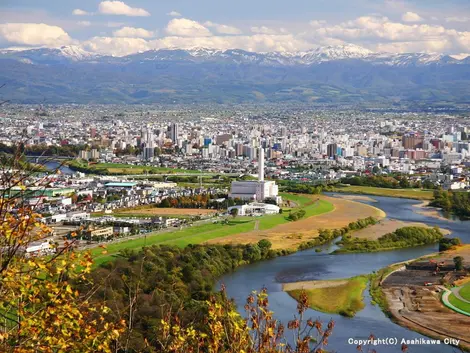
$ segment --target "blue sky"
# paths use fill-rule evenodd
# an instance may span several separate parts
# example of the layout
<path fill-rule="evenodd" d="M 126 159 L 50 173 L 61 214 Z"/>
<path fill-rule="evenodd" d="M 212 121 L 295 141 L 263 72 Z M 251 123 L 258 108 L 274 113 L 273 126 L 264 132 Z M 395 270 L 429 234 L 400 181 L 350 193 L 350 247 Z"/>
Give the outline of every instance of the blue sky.
<path fill-rule="evenodd" d="M 53 47 L 65 45 L 72 45 L 83 50 L 104 54 L 123 55 L 146 50 L 173 47 L 183 48 L 206 47 L 219 49 L 238 48 L 255 51 L 305 51 L 319 46 L 353 44 L 375 51 L 398 52 L 433 52 L 465 55 L 470 52 L 470 0 L 291 0 L 287 1 L 269 0 L 135 0 L 116 1 L 112 0 L 0 0 L 0 47 Z"/>

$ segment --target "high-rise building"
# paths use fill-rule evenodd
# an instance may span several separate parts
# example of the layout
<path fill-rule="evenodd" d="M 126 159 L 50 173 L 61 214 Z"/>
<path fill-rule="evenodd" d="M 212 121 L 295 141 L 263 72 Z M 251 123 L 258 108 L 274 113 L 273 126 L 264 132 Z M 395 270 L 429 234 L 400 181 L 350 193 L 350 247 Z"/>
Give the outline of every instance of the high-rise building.
<path fill-rule="evenodd" d="M 413 134 L 414 135 L 407 135 L 403 136 L 402 140 L 402 144 L 405 149 L 414 149 L 423 148 L 423 146 L 424 138 Z"/>
<path fill-rule="evenodd" d="M 143 146 L 142 155 L 142 159 L 147 161 L 153 159 L 155 155 L 155 146 L 153 134 L 152 130 L 148 127 L 147 128 L 142 130 L 141 135 L 142 136 L 141 141 Z"/>
<path fill-rule="evenodd" d="M 335 143 L 331 144 L 330 143 L 327 147 L 327 154 L 329 158 L 334 158 L 338 153 L 338 145 Z"/>
<path fill-rule="evenodd" d="M 175 145 L 177 142 L 179 134 L 179 127 L 177 123 L 172 123 L 168 128 L 169 137 Z"/>

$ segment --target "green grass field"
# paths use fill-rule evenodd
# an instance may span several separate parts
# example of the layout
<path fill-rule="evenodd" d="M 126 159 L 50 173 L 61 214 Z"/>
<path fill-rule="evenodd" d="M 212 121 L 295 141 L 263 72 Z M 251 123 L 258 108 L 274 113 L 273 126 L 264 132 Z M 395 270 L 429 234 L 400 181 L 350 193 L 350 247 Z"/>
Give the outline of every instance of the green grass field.
<path fill-rule="evenodd" d="M 459 292 L 460 296 L 464 298 L 465 299 L 470 301 L 470 283 L 461 288 Z"/>
<path fill-rule="evenodd" d="M 193 170 L 189 170 L 173 168 L 169 168 L 146 166 L 133 165 L 116 163 L 100 163 L 89 165 L 85 162 L 76 160 L 74 160 L 69 163 L 71 167 L 75 166 L 88 169 L 89 173 L 101 173 L 105 172 L 113 174 L 121 174 L 125 175 L 138 174 L 144 174 L 144 172 L 151 174 L 173 174 L 180 173 L 193 174 L 197 174 L 201 171 Z"/>
<path fill-rule="evenodd" d="M 328 287 L 311 289 L 306 289 L 305 291 L 308 297 L 310 307 L 315 310 L 332 314 L 339 314 L 351 317 L 364 308 L 363 293 L 366 288 L 369 280 L 368 276 L 358 276 L 347 280 L 346 283 L 340 285 Z M 294 299 L 298 299 L 303 290 L 301 289 L 297 289 L 288 292 Z M 332 280 L 332 284 L 337 281 L 344 281 L 342 280 Z"/>
<path fill-rule="evenodd" d="M 429 190 L 411 189 L 392 189 L 382 188 L 363 186 L 341 186 L 334 189 L 335 192 L 357 194 L 362 194 L 379 196 L 383 196 L 403 198 L 407 198 L 421 200 L 433 200 L 433 191 Z"/>
<path fill-rule="evenodd" d="M 221 222 L 214 224 L 213 223 L 189 227 L 181 230 L 177 230 L 163 233 L 150 233 L 145 237 L 141 238 L 108 245 L 106 247 L 107 254 L 102 254 L 103 248 L 96 248 L 92 250 L 92 254 L 95 260 L 95 266 L 113 260 L 122 249 L 131 249 L 138 250 L 145 246 L 160 244 L 174 245 L 180 247 L 184 247 L 190 244 L 198 244 L 213 239 L 241 233 L 245 233 L 254 230 L 256 221 L 258 223 L 258 230 L 265 230 L 270 229 L 280 224 L 290 222 L 287 220 L 288 212 L 282 214 L 265 216 L 261 217 L 238 217 L 234 219 L 230 218 L 227 225 Z M 312 199 L 302 196 L 284 194 L 283 197 L 294 197 L 301 204 L 308 205 L 302 208 L 306 211 L 306 217 L 317 215 L 332 211 L 334 208 L 332 204 L 326 201 L 322 200 L 312 203 Z"/>
<path fill-rule="evenodd" d="M 450 294 L 449 297 L 449 302 L 456 307 L 461 310 L 466 312 L 470 314 L 470 303 L 465 303 L 467 302 L 462 301 L 456 297 L 455 296 L 454 294 Z"/>

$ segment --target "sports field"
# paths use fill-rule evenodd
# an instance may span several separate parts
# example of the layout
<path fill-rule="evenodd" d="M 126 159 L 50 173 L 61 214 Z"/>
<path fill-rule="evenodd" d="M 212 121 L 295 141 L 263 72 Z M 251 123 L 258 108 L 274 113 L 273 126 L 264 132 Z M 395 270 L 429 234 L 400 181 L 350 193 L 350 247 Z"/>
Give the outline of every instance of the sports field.
<path fill-rule="evenodd" d="M 463 311 L 470 314 L 470 303 L 465 302 L 457 298 L 454 294 L 450 294 L 449 298 L 449 302 L 454 306 Z"/>
<path fill-rule="evenodd" d="M 470 283 L 461 288 L 459 292 L 462 297 L 467 300 L 470 301 Z"/>

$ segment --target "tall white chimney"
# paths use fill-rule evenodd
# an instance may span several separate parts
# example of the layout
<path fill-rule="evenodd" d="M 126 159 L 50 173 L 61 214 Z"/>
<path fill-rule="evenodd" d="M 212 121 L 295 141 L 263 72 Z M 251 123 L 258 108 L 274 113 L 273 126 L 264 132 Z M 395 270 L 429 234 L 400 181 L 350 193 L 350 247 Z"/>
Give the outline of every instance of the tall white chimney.
<path fill-rule="evenodd" d="M 259 150 L 259 160 L 258 165 L 259 163 L 258 180 L 261 181 L 259 182 L 264 181 L 264 151 L 263 147 L 260 147 Z"/>

